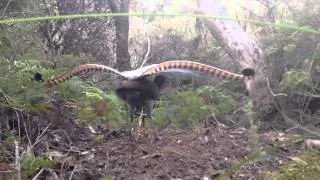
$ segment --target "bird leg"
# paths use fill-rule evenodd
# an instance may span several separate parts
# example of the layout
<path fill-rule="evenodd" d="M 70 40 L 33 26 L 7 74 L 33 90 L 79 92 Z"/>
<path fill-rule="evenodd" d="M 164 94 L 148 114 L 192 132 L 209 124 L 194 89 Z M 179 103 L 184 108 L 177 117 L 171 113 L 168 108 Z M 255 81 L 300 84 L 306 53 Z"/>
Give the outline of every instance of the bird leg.
<path fill-rule="evenodd" d="M 155 142 L 159 140 L 161 139 L 157 136 L 156 129 L 155 130 L 156 126 L 155 128 L 154 118 L 152 117 L 149 119 L 151 120 L 151 124 L 153 132 L 153 142 Z"/>
<path fill-rule="evenodd" d="M 145 121 L 144 120 L 145 116 L 144 112 L 144 108 L 141 108 L 140 114 L 139 117 L 139 121 L 137 130 L 138 132 L 137 138 L 138 140 L 141 134 L 141 127 L 143 127 L 144 129 L 145 125 Z"/>
<path fill-rule="evenodd" d="M 152 113 L 154 102 L 152 100 L 148 100 L 150 101 L 147 101 L 145 107 L 146 113 L 146 117 L 150 119 L 150 123 L 152 128 L 153 134 L 153 142 L 155 142 L 159 140 L 159 139 L 156 133 L 155 125 L 154 121 L 155 121 L 153 117 L 152 118 Z M 143 120 L 144 122 L 144 119 Z"/>
<path fill-rule="evenodd" d="M 145 127 L 145 120 L 146 114 L 144 114 L 144 108 L 142 108 L 140 113 L 139 120 L 139 127 Z"/>
<path fill-rule="evenodd" d="M 132 130 L 133 132 L 132 127 L 132 126 L 134 115 L 134 107 L 133 107 L 129 105 L 128 107 L 129 117 L 130 118 L 129 121 L 129 127 L 130 141 L 132 137 Z"/>

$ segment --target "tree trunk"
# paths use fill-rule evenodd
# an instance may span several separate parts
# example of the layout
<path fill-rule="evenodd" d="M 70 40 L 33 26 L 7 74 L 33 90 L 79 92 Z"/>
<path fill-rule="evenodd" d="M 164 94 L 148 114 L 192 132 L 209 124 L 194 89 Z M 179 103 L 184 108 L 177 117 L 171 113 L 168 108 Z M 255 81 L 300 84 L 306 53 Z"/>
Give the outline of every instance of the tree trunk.
<path fill-rule="evenodd" d="M 129 23 L 129 17 L 127 16 L 117 16 L 119 17 L 115 17 L 116 35 L 117 39 L 116 42 L 116 56 L 118 69 L 121 71 L 131 69 L 130 62 L 130 55 L 128 49 L 128 43 Z M 120 0 L 120 7 L 118 8 L 115 1 L 113 0 L 108 0 L 111 10 L 113 13 L 120 12 L 125 13 L 129 12 L 129 4 L 130 0 Z"/>
<path fill-rule="evenodd" d="M 253 101 L 254 105 L 254 109 L 261 112 L 262 109 L 267 110 L 269 109 L 272 98 L 271 94 L 269 92 L 266 81 L 267 74 L 264 68 L 264 60 L 262 56 L 262 52 L 258 45 L 258 43 L 246 33 L 236 21 L 211 19 L 205 18 L 204 21 L 207 27 L 211 33 L 221 44 L 226 50 L 231 58 L 239 65 L 242 70 L 249 69 L 247 68 L 255 70 L 255 75 L 254 79 L 246 79 L 245 81 L 246 87 Z M 218 16 L 229 17 L 227 10 L 219 0 L 197 0 L 200 13 L 207 15 L 214 16 Z"/>

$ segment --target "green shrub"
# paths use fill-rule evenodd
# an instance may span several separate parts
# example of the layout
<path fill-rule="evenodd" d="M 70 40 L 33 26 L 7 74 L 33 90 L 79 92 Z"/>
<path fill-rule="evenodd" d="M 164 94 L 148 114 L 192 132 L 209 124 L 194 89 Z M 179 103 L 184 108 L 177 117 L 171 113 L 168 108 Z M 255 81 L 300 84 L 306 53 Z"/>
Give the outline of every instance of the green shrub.
<path fill-rule="evenodd" d="M 293 69 L 284 73 L 282 82 L 281 83 L 285 89 L 290 90 L 288 91 L 293 91 L 297 90 L 302 87 L 309 81 L 310 77 L 308 73 L 303 71 Z"/>
<path fill-rule="evenodd" d="M 167 107 L 169 107 L 169 104 L 167 100 L 166 102 L 166 96 L 167 96 L 171 95 L 169 93 L 165 96 L 161 96 L 160 101 L 156 101 L 156 108 L 155 108 L 153 113 L 154 117 L 155 123 L 156 126 L 162 129 L 168 127 L 170 125 L 172 116 L 172 112 L 167 112 L 171 110 Z"/>
<path fill-rule="evenodd" d="M 112 92 L 105 93 L 101 90 L 95 87 L 89 86 L 83 86 L 81 92 L 82 95 L 78 102 L 78 115 L 79 119 L 83 122 L 92 122 L 99 121 L 97 122 L 105 121 L 109 123 L 113 126 L 120 126 L 126 123 L 125 116 L 124 106 L 120 99 L 118 99 L 116 95 Z"/>
<path fill-rule="evenodd" d="M 25 177 L 29 177 L 35 175 L 37 171 L 38 171 L 42 168 L 49 168 L 53 166 L 54 164 L 55 163 L 51 161 L 43 158 L 41 157 L 36 157 L 32 154 L 30 153 L 28 153 L 22 157 L 21 162 L 22 176 Z"/>
<path fill-rule="evenodd" d="M 169 94 L 167 98 L 167 103 L 162 103 L 159 107 L 155 109 L 155 114 L 156 124 L 161 126 L 161 127 L 169 125 L 172 127 L 188 128 L 197 126 L 200 122 L 207 119 L 210 113 L 210 110 L 208 106 L 204 104 L 204 99 L 194 92 L 190 90 L 186 91 L 180 92 L 176 94 Z"/>
<path fill-rule="evenodd" d="M 205 85 L 197 89 L 197 94 L 198 94 L 205 99 L 207 104 L 211 104 L 210 105 L 211 110 L 214 114 L 219 115 L 226 113 L 230 113 L 233 111 L 235 103 L 235 100 L 231 95 L 219 90 L 214 86 Z"/>
<path fill-rule="evenodd" d="M 232 112 L 234 108 L 235 102 L 235 98 L 231 94 L 231 93 L 219 91 L 215 86 L 206 86 L 199 87 L 196 91 L 189 90 L 177 93 L 167 93 L 164 97 L 163 95 L 161 99 L 158 103 L 154 113 L 157 126 L 162 128 L 170 126 L 173 127 L 180 127 L 184 128 L 197 126 L 201 121 L 206 120 L 210 116 L 211 112 L 216 115 L 220 115 Z"/>
<path fill-rule="evenodd" d="M 38 72 L 42 74 L 44 80 L 49 79 L 54 74 L 60 74 L 62 70 L 58 69 L 54 71 L 42 68 L 36 59 L 36 55 L 30 54 L 25 54 L 25 60 L 15 61 L 7 67 L 7 71 L 0 79 L 0 89 L 5 96 L 0 96 L 0 103 L 5 107 L 23 109 L 24 111 L 33 112 L 45 111 L 53 104 L 47 103 L 41 103 L 44 99 L 53 98 L 54 100 L 73 101 L 78 105 L 78 115 L 81 122 L 97 120 L 112 122 L 113 125 L 124 124 L 125 122 L 123 117 L 124 111 L 123 103 L 112 93 L 108 95 L 98 88 L 89 85 L 83 82 L 80 78 L 74 77 L 70 80 L 60 84 L 48 89 L 44 82 L 40 82 L 33 80 L 35 72 Z M 60 96 L 53 96 L 53 91 L 58 91 Z M 52 92 L 47 92 L 50 89 Z"/>
<path fill-rule="evenodd" d="M 1 132 L 2 139 L 1 140 L 1 145 L 4 145 L 2 146 L 7 148 L 8 149 L 12 149 L 12 151 L 15 147 L 15 146 L 14 142 L 18 140 L 19 138 L 15 135 L 13 131 L 3 131 L 5 132 Z"/>
<path fill-rule="evenodd" d="M 40 111 L 45 110 L 48 106 L 45 104 L 39 104 L 40 100 L 45 98 L 47 96 L 45 92 L 44 83 L 32 80 L 36 71 L 41 73 L 44 72 L 51 75 L 52 71 L 43 69 L 40 65 L 38 65 L 36 60 L 34 60 L 29 63 L 25 61 L 15 61 L 10 65 L 10 69 L 7 65 L 6 73 L 0 77 L 0 87 L 2 95 L 0 98 L 0 103 L 5 107 L 22 109 L 26 111 Z"/>
<path fill-rule="evenodd" d="M 59 98 L 64 99 L 62 100 L 71 101 L 69 100 L 76 101 L 76 102 L 80 100 L 85 94 L 84 90 L 88 85 L 81 80 L 81 79 L 77 77 L 73 77 L 72 79 L 58 85 L 54 87 L 59 93 Z"/>

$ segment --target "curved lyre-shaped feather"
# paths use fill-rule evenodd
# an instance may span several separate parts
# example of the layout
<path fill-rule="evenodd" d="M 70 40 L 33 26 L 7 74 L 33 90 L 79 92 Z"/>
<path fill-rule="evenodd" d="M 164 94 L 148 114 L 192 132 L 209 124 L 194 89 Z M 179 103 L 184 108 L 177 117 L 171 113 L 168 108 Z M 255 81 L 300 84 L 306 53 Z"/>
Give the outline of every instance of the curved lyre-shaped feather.
<path fill-rule="evenodd" d="M 107 66 L 102 65 L 98 64 L 86 64 L 77 67 L 71 70 L 71 72 L 56 76 L 46 81 L 47 85 L 50 86 L 65 82 L 67 80 L 73 77 L 74 76 L 81 74 L 79 73 L 88 72 L 105 72 L 113 74 L 120 76 L 122 76 L 120 72 L 114 69 Z"/>
<path fill-rule="evenodd" d="M 213 74 L 219 77 L 227 79 L 238 80 L 243 80 L 245 76 L 238 74 L 237 74 L 227 71 L 211 66 L 204 64 L 196 62 L 184 60 L 171 60 L 173 61 L 168 61 L 160 63 L 148 69 L 143 73 L 142 72 L 142 76 L 149 76 L 160 72 L 164 72 L 168 70 L 172 70 L 177 69 L 177 70 L 182 69 L 188 70 L 197 71 L 209 74 Z"/>

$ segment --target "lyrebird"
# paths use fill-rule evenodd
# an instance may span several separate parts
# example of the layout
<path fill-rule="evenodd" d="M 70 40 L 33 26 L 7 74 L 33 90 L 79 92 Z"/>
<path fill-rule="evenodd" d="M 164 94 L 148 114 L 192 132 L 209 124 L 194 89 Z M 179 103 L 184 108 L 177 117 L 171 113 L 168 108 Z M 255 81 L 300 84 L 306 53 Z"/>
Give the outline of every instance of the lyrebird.
<path fill-rule="evenodd" d="M 153 101 L 158 100 L 160 96 L 160 90 L 162 86 L 166 81 L 166 78 L 162 75 L 160 75 L 157 73 L 172 72 L 193 73 L 198 72 L 202 73 L 215 75 L 222 78 L 234 80 L 242 80 L 246 77 L 243 75 L 237 74 L 204 64 L 191 61 L 181 60 L 174 60 L 150 65 L 144 67 L 129 71 L 120 72 L 114 69 L 107 66 L 96 64 L 87 64 L 79 66 L 73 69 L 69 72 L 52 78 L 46 81 L 47 86 L 52 86 L 63 82 L 81 73 L 88 72 L 104 72 L 113 74 L 117 75 L 123 78 L 119 86 L 116 90 L 116 94 L 124 101 L 129 105 L 128 110 L 129 108 L 130 125 L 133 120 L 135 114 L 139 111 L 143 111 L 147 118 L 152 119 L 152 115 Z M 153 81 L 147 78 L 152 75 L 156 75 Z M 249 76 L 253 74 L 249 74 Z"/>

